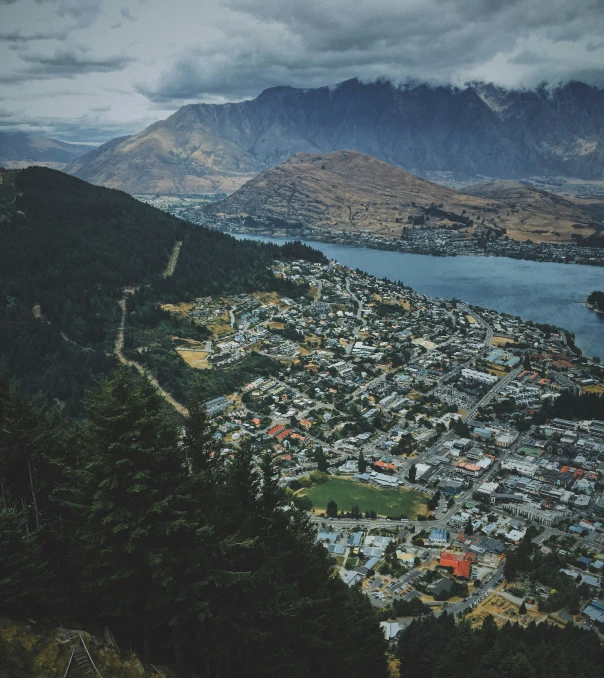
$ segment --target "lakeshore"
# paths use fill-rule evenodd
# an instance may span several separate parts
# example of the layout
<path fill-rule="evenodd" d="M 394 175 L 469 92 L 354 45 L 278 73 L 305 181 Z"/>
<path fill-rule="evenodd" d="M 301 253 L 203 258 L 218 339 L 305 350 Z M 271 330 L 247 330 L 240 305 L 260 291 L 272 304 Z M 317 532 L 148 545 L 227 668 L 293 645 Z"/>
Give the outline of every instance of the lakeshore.
<path fill-rule="evenodd" d="M 576 264 L 566 265 L 556 262 L 540 262 L 500 257 L 470 256 L 442 257 L 381 250 L 304 239 L 305 243 L 322 251 L 326 256 L 354 269 L 358 269 L 381 278 L 386 277 L 392 280 L 400 280 L 420 293 L 439 298 L 456 298 L 478 306 L 543 323 L 559 326 L 575 335 L 577 346 L 586 354 L 604 359 L 604 316 L 590 311 L 584 302 L 591 291 L 601 286 L 603 274 L 597 267 Z M 233 234 L 237 237 L 279 243 L 291 238 L 248 234 Z"/>

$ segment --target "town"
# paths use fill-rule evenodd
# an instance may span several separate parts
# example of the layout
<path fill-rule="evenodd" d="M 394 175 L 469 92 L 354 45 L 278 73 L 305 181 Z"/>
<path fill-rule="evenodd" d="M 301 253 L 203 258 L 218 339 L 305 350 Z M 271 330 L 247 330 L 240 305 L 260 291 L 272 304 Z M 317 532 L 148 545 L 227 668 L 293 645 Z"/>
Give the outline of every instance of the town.
<path fill-rule="evenodd" d="M 190 222 L 227 233 L 236 234 L 249 234 L 302 239 L 383 250 L 440 256 L 496 256 L 535 261 L 604 266 L 604 251 L 599 243 L 591 243 L 579 239 L 575 242 L 543 242 L 521 241 L 504 237 L 501 231 L 491 227 L 487 222 L 471 238 L 455 229 L 444 227 L 439 217 L 432 217 L 427 221 L 425 215 L 419 215 L 417 224 L 401 224 L 401 236 L 397 238 L 379 236 L 369 232 L 337 231 L 314 228 L 301 223 L 276 225 L 270 221 L 261 219 L 223 218 L 209 214 L 203 210 L 203 205 L 215 198 L 208 196 L 170 196 L 138 195 L 138 199 Z"/>
<path fill-rule="evenodd" d="M 324 265 L 300 261 L 274 264 L 275 276 L 293 282 L 300 293 L 295 299 L 270 292 L 198 299 L 196 303 L 165 307 L 205 325 L 213 337 L 205 343 L 188 342 L 177 348 L 182 358 L 195 369 L 223 370 L 253 352 L 272 358 L 279 366 L 278 374 L 256 377 L 239 390 L 213 399 L 205 405 L 215 424 L 215 438 L 227 454 L 249 437 L 258 453 L 268 449 L 281 460 L 281 484 L 294 502 L 310 512 L 318 534 L 345 583 L 361 586 L 379 612 L 387 638 L 393 638 L 416 614 L 449 612 L 479 620 L 492 613 L 498 621 L 572 620 L 590 627 L 604 622 L 602 575 L 604 562 L 604 504 L 601 480 L 604 469 L 604 421 L 597 419 L 604 386 L 604 372 L 597 359 L 583 357 L 566 331 L 471 306 L 455 300 L 432 299 L 403 286 L 350 270 L 334 262 Z M 546 582 L 531 571 L 547 560 Z M 532 559 L 520 557 L 529 549 Z"/>

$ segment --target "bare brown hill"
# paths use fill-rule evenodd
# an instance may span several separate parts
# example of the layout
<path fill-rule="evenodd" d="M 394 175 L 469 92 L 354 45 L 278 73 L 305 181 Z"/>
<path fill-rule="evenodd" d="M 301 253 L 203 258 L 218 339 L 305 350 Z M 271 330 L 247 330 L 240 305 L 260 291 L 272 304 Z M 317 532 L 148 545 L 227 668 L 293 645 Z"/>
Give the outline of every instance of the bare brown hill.
<path fill-rule="evenodd" d="M 507 235 L 512 239 L 523 240 L 530 237 L 534 241 L 552 241 L 556 242 L 569 241 L 574 233 L 584 236 L 590 235 L 595 231 L 591 227 L 595 219 L 591 206 L 569 197 L 563 197 L 529 186 L 512 181 L 500 180 L 493 180 L 465 188 L 463 193 L 490 201 L 488 207 L 497 210 L 494 214 L 496 223 L 506 222 Z"/>
<path fill-rule="evenodd" d="M 337 151 L 324 154 L 297 154 L 283 164 L 259 174 L 226 199 L 207 208 L 217 214 L 228 216 L 250 216 L 261 219 L 282 220 L 332 232 L 366 233 L 384 237 L 398 237 L 410 220 L 424 221 L 431 226 L 450 226 L 456 223 L 460 234 L 468 236 L 478 230 L 493 229 L 519 240 L 548 241 L 567 241 L 575 231 L 585 236 L 593 232 L 591 213 L 571 201 L 511 182 L 497 181 L 473 187 L 464 193 L 424 180 L 375 158 L 355 151 Z"/>

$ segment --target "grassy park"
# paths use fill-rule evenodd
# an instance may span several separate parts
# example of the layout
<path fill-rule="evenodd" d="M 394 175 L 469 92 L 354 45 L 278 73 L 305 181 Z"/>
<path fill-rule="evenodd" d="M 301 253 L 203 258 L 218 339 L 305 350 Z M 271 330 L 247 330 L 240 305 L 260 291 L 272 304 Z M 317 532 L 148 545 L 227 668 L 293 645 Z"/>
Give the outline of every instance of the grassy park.
<path fill-rule="evenodd" d="M 333 499 L 338 506 L 339 510 L 348 511 L 352 509 L 353 504 L 357 504 L 361 512 L 373 511 L 382 516 L 405 516 L 414 519 L 418 513 L 426 513 L 426 495 L 412 490 L 404 489 L 396 490 L 382 489 L 358 483 L 350 479 L 338 478 L 331 478 L 325 482 L 300 491 L 300 493 L 309 498 L 312 502 L 315 510 L 324 511 L 329 501 Z"/>

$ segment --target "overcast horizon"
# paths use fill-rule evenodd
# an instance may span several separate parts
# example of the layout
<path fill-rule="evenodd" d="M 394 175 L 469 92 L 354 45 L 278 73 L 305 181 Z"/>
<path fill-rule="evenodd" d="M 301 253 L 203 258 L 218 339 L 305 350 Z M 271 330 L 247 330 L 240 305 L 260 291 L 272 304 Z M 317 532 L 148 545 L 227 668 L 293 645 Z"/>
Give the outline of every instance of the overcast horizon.
<path fill-rule="evenodd" d="M 221 103 L 249 99 L 271 86 L 319 87 L 356 77 L 369 82 L 383 77 L 397 84 L 413 81 L 459 86 L 478 80 L 513 88 L 531 88 L 544 81 L 553 84 L 577 80 L 601 87 L 604 83 L 604 0 L 513 0 L 503 3 L 493 0 L 363 0 L 352 3 L 336 0 L 224 0 L 171 0 L 0 0 L 0 48 L 2 52 L 0 122 L 1 131 L 22 131 L 72 142 L 101 143 L 117 136 L 135 133 L 191 102 Z"/>

